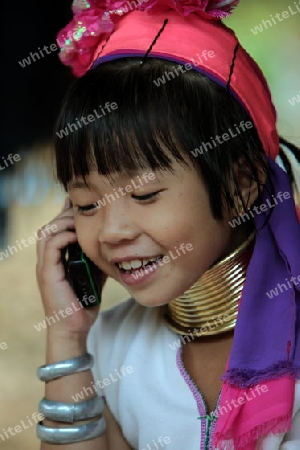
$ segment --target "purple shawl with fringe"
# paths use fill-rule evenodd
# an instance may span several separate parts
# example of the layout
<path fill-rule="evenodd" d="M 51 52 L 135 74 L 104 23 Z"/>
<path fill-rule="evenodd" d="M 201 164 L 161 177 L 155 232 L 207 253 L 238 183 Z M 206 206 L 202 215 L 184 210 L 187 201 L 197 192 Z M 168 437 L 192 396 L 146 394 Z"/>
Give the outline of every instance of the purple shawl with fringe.
<path fill-rule="evenodd" d="M 300 377 L 300 226 L 297 216 L 291 186 L 286 173 L 269 157 L 269 163 L 274 173 L 272 177 L 275 188 L 275 198 L 270 198 L 266 184 L 261 203 L 268 206 L 267 211 L 255 214 L 256 241 L 252 257 L 248 269 L 239 309 L 233 344 L 226 372 L 222 378 L 223 384 L 219 408 L 241 397 L 254 392 L 254 387 L 263 384 L 267 386 L 267 392 L 263 395 L 256 395 L 255 402 L 245 401 L 224 415 L 219 415 L 214 439 L 214 443 L 217 449 L 240 449 L 251 450 L 255 448 L 255 443 L 259 436 L 287 432 L 291 424 L 295 385 L 295 381 Z M 271 207 L 273 211 L 269 221 L 264 224 Z"/>

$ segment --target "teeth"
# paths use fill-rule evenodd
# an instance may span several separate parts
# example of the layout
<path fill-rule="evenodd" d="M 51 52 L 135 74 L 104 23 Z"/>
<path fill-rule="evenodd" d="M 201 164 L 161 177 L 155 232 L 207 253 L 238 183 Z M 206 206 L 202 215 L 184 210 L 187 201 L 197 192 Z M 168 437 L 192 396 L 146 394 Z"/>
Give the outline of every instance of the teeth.
<path fill-rule="evenodd" d="M 130 262 L 126 261 L 119 263 L 119 267 L 123 268 L 125 270 L 131 270 L 131 266 Z"/>
<path fill-rule="evenodd" d="M 147 263 L 156 261 L 159 257 L 154 257 L 150 259 L 143 259 L 143 265 L 146 265 Z"/>
<path fill-rule="evenodd" d="M 126 270 L 136 269 L 142 266 L 142 261 L 140 260 L 133 260 L 131 261 L 125 261 L 118 263 L 119 268 Z"/>
<path fill-rule="evenodd" d="M 146 265 L 147 263 L 156 261 L 161 258 L 159 257 L 152 257 L 154 258 L 140 260 L 136 259 L 137 260 L 128 261 L 124 261 L 117 263 L 118 267 L 124 270 L 138 269 L 139 268 Z"/>
<path fill-rule="evenodd" d="M 142 266 L 142 264 L 141 260 L 134 260 L 130 262 L 132 268 L 135 269 L 136 269 Z"/>

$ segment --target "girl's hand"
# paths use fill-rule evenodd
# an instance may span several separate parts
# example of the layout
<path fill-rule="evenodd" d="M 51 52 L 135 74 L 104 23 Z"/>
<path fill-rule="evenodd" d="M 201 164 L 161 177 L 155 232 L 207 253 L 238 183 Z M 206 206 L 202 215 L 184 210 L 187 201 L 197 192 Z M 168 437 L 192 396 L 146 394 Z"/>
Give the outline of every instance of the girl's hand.
<path fill-rule="evenodd" d="M 62 254 L 65 247 L 69 244 L 76 243 L 77 239 L 74 222 L 74 218 L 70 201 L 67 197 L 62 212 L 49 224 L 55 231 L 50 234 L 47 227 L 47 233 L 38 231 L 39 239 L 37 245 L 37 258 L 36 275 L 46 317 L 52 316 L 55 320 L 51 319 L 50 325 L 48 324 L 50 334 L 57 334 L 67 337 L 78 334 L 85 336 L 96 319 L 99 310 L 99 306 L 91 307 L 87 309 L 81 307 L 79 302 L 65 275 L 65 269 L 62 260 Z M 70 314 L 70 307 L 72 311 Z"/>

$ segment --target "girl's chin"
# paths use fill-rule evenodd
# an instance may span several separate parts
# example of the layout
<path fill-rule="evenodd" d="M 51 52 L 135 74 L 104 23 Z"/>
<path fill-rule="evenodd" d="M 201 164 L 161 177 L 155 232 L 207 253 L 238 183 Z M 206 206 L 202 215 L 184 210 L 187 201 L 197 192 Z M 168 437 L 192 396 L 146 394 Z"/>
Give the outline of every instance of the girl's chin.
<path fill-rule="evenodd" d="M 129 293 L 131 294 L 132 298 L 134 298 L 136 302 L 142 306 L 149 307 L 159 307 L 167 305 L 168 303 L 174 299 L 174 297 L 170 298 L 165 298 L 164 299 L 162 295 L 156 296 L 151 296 L 151 297 L 140 295 L 138 294 L 136 295 L 135 296 L 133 292 Z"/>
<path fill-rule="evenodd" d="M 183 290 L 178 286 L 169 286 L 165 283 L 161 284 L 161 283 L 154 286 L 149 286 L 143 289 L 137 289 L 133 288 L 129 289 L 126 289 L 132 298 L 138 303 L 142 306 L 149 307 L 160 307 L 166 305 L 181 295 L 191 286 L 189 285 Z"/>
<path fill-rule="evenodd" d="M 161 303 L 150 301 L 149 302 L 145 301 L 139 301 L 139 299 L 135 298 L 134 298 L 137 303 L 142 306 L 150 308 L 160 307 L 165 306 L 168 302 Z"/>

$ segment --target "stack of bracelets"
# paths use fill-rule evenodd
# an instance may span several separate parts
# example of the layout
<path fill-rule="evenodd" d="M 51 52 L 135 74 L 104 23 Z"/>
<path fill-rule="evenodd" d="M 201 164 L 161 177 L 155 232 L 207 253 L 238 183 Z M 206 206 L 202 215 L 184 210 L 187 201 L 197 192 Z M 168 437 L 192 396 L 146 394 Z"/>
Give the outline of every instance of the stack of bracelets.
<path fill-rule="evenodd" d="M 102 415 L 104 403 L 102 397 L 97 396 L 75 404 L 65 403 L 48 400 L 44 397 L 39 404 L 39 412 L 43 414 L 46 419 L 69 424 L 73 424 L 74 422 L 97 418 L 89 423 L 84 425 L 61 428 L 53 428 L 43 425 L 43 421 L 37 424 L 37 437 L 42 441 L 52 444 L 66 444 L 89 440 L 100 436 L 105 432 L 106 426 L 105 420 Z M 93 367 L 94 361 L 92 355 L 88 353 L 84 355 L 52 364 L 39 367 L 37 371 L 37 376 L 39 380 L 47 382 L 65 376 L 89 370 Z"/>

